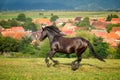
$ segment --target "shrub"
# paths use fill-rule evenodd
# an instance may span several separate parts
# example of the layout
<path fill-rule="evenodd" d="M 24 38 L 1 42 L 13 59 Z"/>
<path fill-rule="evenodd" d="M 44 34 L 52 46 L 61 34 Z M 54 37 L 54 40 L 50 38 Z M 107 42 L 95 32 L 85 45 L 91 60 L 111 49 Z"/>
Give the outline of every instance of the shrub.
<path fill-rule="evenodd" d="M 4 37 L 0 36 L 0 52 L 3 52 L 1 53 L 6 52 L 17 52 L 18 50 L 20 41 L 16 39 L 14 39 L 10 37 Z"/>
<path fill-rule="evenodd" d="M 117 48 L 115 58 L 120 59 L 120 43 L 119 43 Z"/>
<path fill-rule="evenodd" d="M 95 37 L 93 38 L 94 42 L 93 40 L 94 43 L 93 43 L 95 47 L 95 51 L 98 53 L 99 53 L 100 56 L 104 58 L 107 58 L 108 54 L 108 51 L 107 51 L 109 47 L 109 45 L 105 42 L 102 41 L 104 40 L 100 37 Z"/>
<path fill-rule="evenodd" d="M 19 52 L 25 53 L 34 54 L 36 53 L 36 49 L 30 44 L 32 40 L 31 39 L 31 38 L 26 36 L 26 37 L 23 38 L 20 43 L 19 48 Z"/>

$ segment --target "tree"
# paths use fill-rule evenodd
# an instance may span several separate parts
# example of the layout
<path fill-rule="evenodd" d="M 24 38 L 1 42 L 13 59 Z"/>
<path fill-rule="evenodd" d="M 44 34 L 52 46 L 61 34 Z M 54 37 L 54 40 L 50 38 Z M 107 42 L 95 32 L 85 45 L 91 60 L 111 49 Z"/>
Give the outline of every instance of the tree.
<path fill-rule="evenodd" d="M 20 26 L 20 25 L 16 19 L 9 19 L 8 21 L 11 27 L 14 26 Z"/>
<path fill-rule="evenodd" d="M 85 27 L 89 28 L 90 26 L 89 17 L 85 17 L 82 21 L 76 23 L 77 26 L 81 27 Z"/>
<path fill-rule="evenodd" d="M 19 52 L 26 53 L 35 54 L 36 50 L 30 43 L 31 43 L 32 39 L 30 37 L 26 36 L 27 37 L 23 37 L 20 43 L 19 48 Z"/>
<path fill-rule="evenodd" d="M 59 17 L 57 15 L 53 15 L 50 19 L 50 21 L 55 22 Z"/>
<path fill-rule="evenodd" d="M 120 27 L 120 23 L 116 24 L 108 24 L 107 27 L 107 32 L 109 33 L 112 29 L 114 27 Z"/>
<path fill-rule="evenodd" d="M 26 21 L 26 17 L 24 13 L 22 13 L 18 15 L 17 18 L 18 21 L 24 21 L 22 22 Z"/>
<path fill-rule="evenodd" d="M 110 15 L 108 15 L 106 19 L 106 21 L 111 21 L 112 18 L 119 18 L 119 16 L 115 14 L 114 15 L 112 14 Z"/>
<path fill-rule="evenodd" d="M 108 33 L 112 30 L 113 26 L 112 24 L 108 24 L 107 27 L 107 31 Z"/>
<path fill-rule="evenodd" d="M 6 52 L 17 52 L 19 47 L 19 40 L 11 38 L 12 37 L 4 37 L 0 36 L 0 52 L 3 52 L 1 53 Z"/>
<path fill-rule="evenodd" d="M 10 28 L 11 27 L 9 21 L 2 20 L 1 19 L 0 24 L 3 28 Z"/>
<path fill-rule="evenodd" d="M 33 23 L 29 21 L 28 21 L 24 23 L 23 26 L 25 30 L 29 30 L 36 31 L 37 30 L 37 26 Z"/>
<path fill-rule="evenodd" d="M 94 36 L 93 41 L 94 39 L 93 44 L 95 47 L 96 52 L 102 57 L 105 58 L 107 58 L 108 54 L 108 51 L 107 51 L 109 47 L 109 45 L 105 42 L 103 42 L 103 39 L 101 37 L 97 38 L 99 37 L 95 37 Z"/>
<path fill-rule="evenodd" d="M 117 49 L 115 57 L 116 58 L 120 59 L 120 42 L 117 47 Z"/>

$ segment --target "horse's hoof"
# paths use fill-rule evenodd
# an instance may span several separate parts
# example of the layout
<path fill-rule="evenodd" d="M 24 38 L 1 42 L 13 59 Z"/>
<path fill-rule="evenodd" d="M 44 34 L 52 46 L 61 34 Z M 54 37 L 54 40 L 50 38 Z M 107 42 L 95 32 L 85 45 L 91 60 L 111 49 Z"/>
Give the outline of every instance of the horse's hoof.
<path fill-rule="evenodd" d="M 76 65 L 72 65 L 72 70 L 74 71 L 78 69 L 79 68 L 79 64 L 74 64 Z"/>
<path fill-rule="evenodd" d="M 47 63 L 47 67 L 50 67 L 51 65 L 51 63 Z"/>
<path fill-rule="evenodd" d="M 55 65 L 59 64 L 59 61 L 54 61 L 54 63 Z"/>

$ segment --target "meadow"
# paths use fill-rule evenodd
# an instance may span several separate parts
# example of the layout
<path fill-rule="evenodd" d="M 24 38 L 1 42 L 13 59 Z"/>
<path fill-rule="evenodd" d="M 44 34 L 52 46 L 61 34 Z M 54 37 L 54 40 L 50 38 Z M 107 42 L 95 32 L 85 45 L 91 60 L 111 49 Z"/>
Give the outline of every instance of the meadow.
<path fill-rule="evenodd" d="M 50 18 L 51 16 L 51 14 L 59 16 L 59 18 L 65 18 L 69 19 L 79 17 L 77 16 L 84 17 L 88 17 L 92 18 L 105 17 L 105 19 L 108 15 L 113 14 L 115 14 L 120 16 L 120 12 L 89 12 L 85 11 L 87 12 L 75 11 L 2 11 L 4 12 L 0 12 L 0 20 L 3 19 L 5 19 L 16 18 L 18 14 L 23 13 L 28 17 L 30 17 L 34 19 L 35 18 L 41 18 L 45 17 Z M 39 14 L 43 13 L 42 14 L 42 15 Z"/>
<path fill-rule="evenodd" d="M 44 61 L 44 58 L 25 58 L 21 58 L 22 54 L 18 55 L 17 53 L 18 57 L 15 55 L 16 58 L 8 58 L 0 57 L 0 80 L 119 80 L 120 78 L 120 59 L 106 59 L 106 61 L 105 63 L 100 61 L 96 59 L 83 59 L 80 66 L 78 70 L 75 71 L 71 70 L 71 68 L 70 63 L 76 58 L 69 58 L 71 59 L 65 58 L 54 58 L 60 61 L 60 64 L 56 66 L 51 65 L 51 67 L 46 67 L 46 65 Z M 77 16 L 84 17 L 96 18 L 101 17 L 106 17 L 110 14 L 116 14 L 119 16 L 120 16 L 120 12 L 85 12 L 75 11 L 77 12 L 71 11 L 16 11 L 8 11 L 6 12 L 0 12 L 0 20 L 5 19 L 7 19 L 16 18 L 18 14 L 23 13 L 28 17 L 35 18 L 46 17 L 50 18 L 51 16 L 51 14 L 58 15 L 60 19 L 61 18 L 64 18 L 69 19 L 77 17 Z M 45 54 L 41 54 L 42 53 L 45 51 L 48 51 L 48 45 L 41 46 L 42 50 L 38 51 L 41 55 L 45 56 Z M 40 15 L 40 13 L 43 13 L 43 15 Z M 25 54 L 28 56 L 30 55 Z M 43 48 L 44 46 L 46 48 Z M 35 54 L 38 55 L 40 55 L 39 54 Z M 47 44 L 47 42 L 45 43 Z"/>
<path fill-rule="evenodd" d="M 120 78 L 120 60 L 118 59 L 106 59 L 106 61 L 105 63 L 100 61 L 96 59 L 83 59 L 80 66 L 78 70 L 75 71 L 71 70 L 71 68 L 70 63 L 76 58 L 69 58 L 71 59 L 65 58 L 55 58 L 55 59 L 60 61 L 60 64 L 56 66 L 51 65 L 49 68 L 45 66 L 44 58 L 0 58 L 0 80 L 119 80 Z"/>

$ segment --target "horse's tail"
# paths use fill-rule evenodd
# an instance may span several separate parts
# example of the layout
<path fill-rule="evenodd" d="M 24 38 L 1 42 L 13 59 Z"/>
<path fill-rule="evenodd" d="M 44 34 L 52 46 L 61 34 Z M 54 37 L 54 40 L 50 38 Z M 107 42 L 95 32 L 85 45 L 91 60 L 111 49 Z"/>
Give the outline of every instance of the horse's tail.
<path fill-rule="evenodd" d="M 100 56 L 96 53 L 92 45 L 89 41 L 87 41 L 89 49 L 90 49 L 90 53 L 95 57 L 101 61 L 105 62 L 105 60 Z"/>

